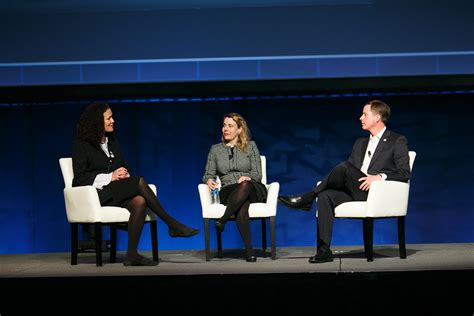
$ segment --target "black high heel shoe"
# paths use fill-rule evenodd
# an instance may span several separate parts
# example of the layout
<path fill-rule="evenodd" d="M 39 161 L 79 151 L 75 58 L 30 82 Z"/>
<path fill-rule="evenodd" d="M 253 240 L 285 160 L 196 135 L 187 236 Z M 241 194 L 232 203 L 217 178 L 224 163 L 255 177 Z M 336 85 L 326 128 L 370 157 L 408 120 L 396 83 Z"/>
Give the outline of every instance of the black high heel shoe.
<path fill-rule="evenodd" d="M 218 221 L 216 221 L 215 226 L 216 231 L 217 231 L 221 233 L 224 231 L 225 226 L 226 225 Z"/>
<path fill-rule="evenodd" d="M 256 256 L 255 255 L 254 250 L 251 248 L 247 249 L 246 250 L 246 261 L 249 262 L 256 262 L 257 260 Z"/>
<path fill-rule="evenodd" d="M 154 266 L 158 265 L 158 262 L 154 261 L 153 260 L 140 255 L 133 257 L 125 256 L 123 263 L 124 266 Z"/>
<path fill-rule="evenodd" d="M 199 234 L 200 230 L 189 227 L 184 227 L 181 231 L 177 231 L 171 228 L 169 228 L 169 236 L 174 238 L 177 237 L 191 237 L 195 235 Z"/>

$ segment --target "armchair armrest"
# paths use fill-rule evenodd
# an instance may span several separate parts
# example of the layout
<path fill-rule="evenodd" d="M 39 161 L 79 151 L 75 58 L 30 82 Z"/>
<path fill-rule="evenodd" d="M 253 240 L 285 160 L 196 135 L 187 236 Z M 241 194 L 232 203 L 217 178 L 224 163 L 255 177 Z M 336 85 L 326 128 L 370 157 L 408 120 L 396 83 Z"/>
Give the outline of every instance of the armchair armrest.
<path fill-rule="evenodd" d="M 205 184 L 199 184 L 198 187 L 202 209 L 203 209 L 210 206 L 211 204 L 211 195 L 208 186 Z"/>
<path fill-rule="evenodd" d="M 152 191 L 153 191 L 156 197 L 157 194 L 157 190 L 155 185 L 153 184 L 148 184 Z"/>
<path fill-rule="evenodd" d="M 71 223 L 78 222 L 93 222 L 96 220 L 96 216 L 93 214 L 99 213 L 101 207 L 97 191 L 93 186 L 81 186 L 75 187 L 65 188 L 63 191 L 65 200 L 65 204 L 68 221 Z"/>
<path fill-rule="evenodd" d="M 377 181 L 372 183 L 368 194 L 367 205 L 367 216 L 374 217 L 379 217 L 383 213 L 383 217 L 396 216 L 405 216 L 407 212 L 409 189 L 409 185 L 410 184 L 396 181 Z"/>
<path fill-rule="evenodd" d="M 277 211 L 277 207 L 278 197 L 280 185 L 278 182 L 272 182 L 271 184 L 267 185 L 267 192 L 268 190 L 266 205 L 267 203 L 267 208 L 273 213 L 272 216 L 276 216 Z"/>

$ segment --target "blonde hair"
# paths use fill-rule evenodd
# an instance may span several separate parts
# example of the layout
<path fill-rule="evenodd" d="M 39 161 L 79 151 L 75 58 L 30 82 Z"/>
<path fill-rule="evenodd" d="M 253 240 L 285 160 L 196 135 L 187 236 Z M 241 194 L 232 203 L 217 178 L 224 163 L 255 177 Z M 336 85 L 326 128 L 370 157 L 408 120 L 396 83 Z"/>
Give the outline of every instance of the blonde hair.
<path fill-rule="evenodd" d="M 246 120 L 238 113 L 229 113 L 225 115 L 224 114 L 223 120 L 225 120 L 225 118 L 229 118 L 233 119 L 236 123 L 238 128 L 241 128 L 242 130 L 238 137 L 237 143 L 236 144 L 240 149 L 241 151 L 246 152 L 247 146 L 251 139 L 250 131 L 247 124 Z M 225 142 L 224 138 L 222 137 L 222 141 Z"/>

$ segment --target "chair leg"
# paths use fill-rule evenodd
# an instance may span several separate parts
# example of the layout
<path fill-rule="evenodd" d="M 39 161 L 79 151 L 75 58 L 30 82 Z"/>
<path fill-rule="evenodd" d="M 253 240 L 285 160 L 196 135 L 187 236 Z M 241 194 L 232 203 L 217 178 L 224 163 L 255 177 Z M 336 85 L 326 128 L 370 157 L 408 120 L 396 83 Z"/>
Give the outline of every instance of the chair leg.
<path fill-rule="evenodd" d="M 78 247 L 78 224 L 76 223 L 71 223 L 71 265 L 77 265 Z"/>
<path fill-rule="evenodd" d="M 110 225 L 110 263 L 116 263 L 116 257 L 117 239 L 117 227 L 114 225 Z"/>
<path fill-rule="evenodd" d="M 222 236 L 221 232 L 217 232 L 217 239 L 218 249 L 218 253 L 217 257 L 220 258 L 222 258 Z"/>
<path fill-rule="evenodd" d="M 317 250 L 318 252 L 321 246 L 320 243 L 320 235 L 318 223 L 318 218 L 316 218 L 316 238 Z"/>
<path fill-rule="evenodd" d="M 362 219 L 363 233 L 364 251 L 364 253 L 367 259 L 368 249 L 368 232 L 366 218 Z"/>
<path fill-rule="evenodd" d="M 276 260 L 276 233 L 275 226 L 276 218 L 277 217 L 273 216 L 271 217 L 270 218 L 270 229 L 271 247 L 271 258 L 272 260 Z"/>
<path fill-rule="evenodd" d="M 364 220 L 366 228 L 366 245 L 367 243 L 366 250 L 366 257 L 368 262 L 372 262 L 373 260 L 373 218 L 365 218 Z"/>
<path fill-rule="evenodd" d="M 402 259 L 406 259 L 406 252 L 405 233 L 405 216 L 402 216 L 398 217 L 398 234 L 399 246 L 400 258 Z"/>
<path fill-rule="evenodd" d="M 204 229 L 205 247 L 205 257 L 206 261 L 210 261 L 210 233 L 209 220 L 208 218 L 204 218 Z"/>
<path fill-rule="evenodd" d="M 266 241 L 266 218 L 262 218 L 261 220 L 262 224 L 262 245 L 263 257 L 266 257 L 267 242 Z"/>
<path fill-rule="evenodd" d="M 154 221 L 150 221 L 151 240 L 152 242 L 152 253 L 153 261 L 159 263 L 158 241 L 158 233 L 157 226 L 157 222 L 156 220 Z"/>
<path fill-rule="evenodd" d="M 96 266 L 102 266 L 102 223 L 96 223 L 94 224 L 95 232 L 95 239 L 96 257 Z"/>

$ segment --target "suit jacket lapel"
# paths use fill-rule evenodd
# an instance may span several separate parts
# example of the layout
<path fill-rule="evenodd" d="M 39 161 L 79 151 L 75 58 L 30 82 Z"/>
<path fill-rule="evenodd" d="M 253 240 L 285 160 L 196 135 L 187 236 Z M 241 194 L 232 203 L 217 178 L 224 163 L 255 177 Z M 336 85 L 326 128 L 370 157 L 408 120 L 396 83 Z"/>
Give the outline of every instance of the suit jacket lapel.
<path fill-rule="evenodd" d="M 381 138 L 377 146 L 369 165 L 368 169 L 370 169 L 379 155 L 384 149 L 387 145 L 390 139 L 390 131 L 387 129 L 386 129 Z"/>
<path fill-rule="evenodd" d="M 369 140 L 369 137 L 366 137 L 362 143 L 362 147 L 361 145 L 360 150 L 358 158 L 359 159 L 355 165 L 360 169 L 362 166 L 363 161 L 365 156 L 365 152 L 366 152 Z"/>

